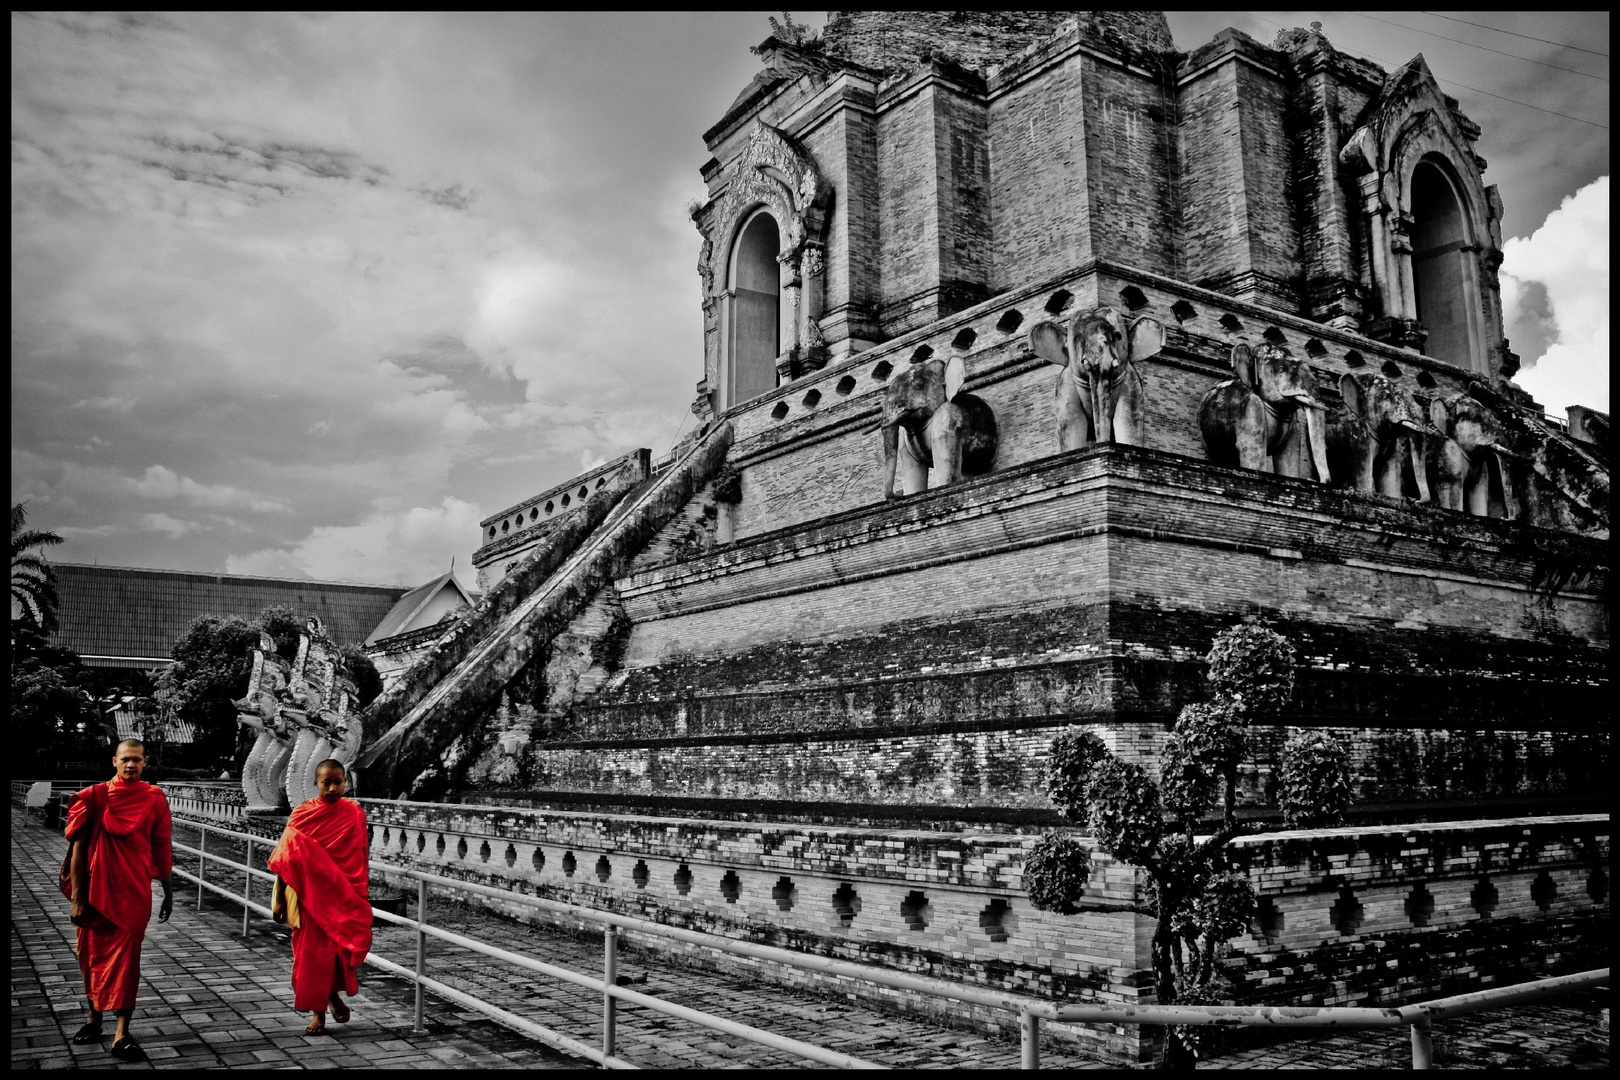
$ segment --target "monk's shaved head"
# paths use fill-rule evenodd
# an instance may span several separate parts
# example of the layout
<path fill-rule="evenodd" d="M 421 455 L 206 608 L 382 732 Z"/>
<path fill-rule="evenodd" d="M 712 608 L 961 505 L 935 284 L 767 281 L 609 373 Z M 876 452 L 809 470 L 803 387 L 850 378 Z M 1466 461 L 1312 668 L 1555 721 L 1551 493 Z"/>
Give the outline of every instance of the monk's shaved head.
<path fill-rule="evenodd" d="M 343 763 L 336 759 L 330 758 L 320 761 L 315 770 L 315 784 L 318 798 L 327 803 L 335 803 L 342 798 L 346 790 L 347 780 L 347 771 Z"/>
<path fill-rule="evenodd" d="M 144 745 L 140 739 L 128 738 L 119 742 L 115 748 L 113 763 L 115 774 L 118 778 L 131 783 L 138 781 L 147 763 Z"/>

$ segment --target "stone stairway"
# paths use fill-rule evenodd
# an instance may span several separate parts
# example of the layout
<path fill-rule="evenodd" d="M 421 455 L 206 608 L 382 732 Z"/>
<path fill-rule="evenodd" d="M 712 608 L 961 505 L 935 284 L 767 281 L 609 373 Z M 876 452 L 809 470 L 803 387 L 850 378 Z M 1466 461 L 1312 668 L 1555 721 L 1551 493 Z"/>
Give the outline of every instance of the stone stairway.
<path fill-rule="evenodd" d="M 356 761 L 367 795 L 430 798 L 447 788 L 454 778 L 444 753 L 525 665 L 538 655 L 630 560 L 720 470 L 733 439 L 733 426 L 725 420 L 665 471 L 639 483 L 622 481 L 552 535 L 408 671 L 403 680 L 369 706 L 368 729 L 384 731 Z"/>

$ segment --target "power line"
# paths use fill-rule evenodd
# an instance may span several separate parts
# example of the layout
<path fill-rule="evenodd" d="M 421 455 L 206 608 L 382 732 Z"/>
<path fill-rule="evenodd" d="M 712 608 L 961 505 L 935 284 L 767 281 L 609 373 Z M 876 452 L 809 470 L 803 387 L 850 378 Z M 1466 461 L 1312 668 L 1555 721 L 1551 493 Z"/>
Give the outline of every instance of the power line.
<path fill-rule="evenodd" d="M 1444 79 L 1434 76 L 1438 82 L 1460 87 L 1467 90 L 1552 115 L 1557 116 L 1604 130 L 1609 130 L 1609 126 L 1552 110 L 1476 88 L 1452 79 Z M 1382 65 L 1393 65 L 1393 62 L 1369 53 L 1343 47 L 1342 51 L 1373 60 Z M 1289 29 L 1285 25 L 1258 15 L 1255 11 L 1244 12 L 1262 22 L 1284 29 Z M 1396 72 L 1410 68 L 1412 61 L 1396 66 Z"/>
<path fill-rule="evenodd" d="M 1502 56 L 1508 57 L 1604 82 L 1610 82 L 1610 78 L 1580 71 L 1576 69 L 1556 65 L 1464 41 L 1456 38 L 1409 26 L 1361 12 L 1350 12 L 1361 17 L 1407 30 L 1424 34 Z"/>
<path fill-rule="evenodd" d="M 1494 31 L 1508 35 L 1522 38 L 1607 58 L 1609 54 L 1568 44 L 1518 33 L 1483 24 L 1476 23 L 1443 15 L 1433 12 L 1424 11 L 1420 12 L 1434 17 Z"/>

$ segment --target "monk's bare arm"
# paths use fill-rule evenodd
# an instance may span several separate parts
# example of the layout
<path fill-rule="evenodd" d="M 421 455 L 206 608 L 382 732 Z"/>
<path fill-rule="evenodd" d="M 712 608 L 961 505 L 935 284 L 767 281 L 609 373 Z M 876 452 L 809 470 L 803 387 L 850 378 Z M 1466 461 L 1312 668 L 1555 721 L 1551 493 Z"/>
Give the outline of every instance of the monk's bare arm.
<path fill-rule="evenodd" d="M 274 880 L 271 909 L 273 920 L 278 923 L 285 923 L 287 915 L 286 892 L 286 885 L 278 873 Z"/>
<path fill-rule="evenodd" d="M 157 808 L 154 817 L 151 839 L 153 852 L 153 871 L 163 889 L 163 899 L 159 911 L 158 922 L 166 922 L 171 917 L 173 905 L 172 872 L 173 853 L 172 846 L 172 821 L 166 798 L 159 791 Z"/>
<path fill-rule="evenodd" d="M 85 835 L 82 833 L 70 841 L 70 872 L 71 882 L 70 921 L 77 925 L 88 913 L 87 889 L 88 885 L 88 845 Z"/>

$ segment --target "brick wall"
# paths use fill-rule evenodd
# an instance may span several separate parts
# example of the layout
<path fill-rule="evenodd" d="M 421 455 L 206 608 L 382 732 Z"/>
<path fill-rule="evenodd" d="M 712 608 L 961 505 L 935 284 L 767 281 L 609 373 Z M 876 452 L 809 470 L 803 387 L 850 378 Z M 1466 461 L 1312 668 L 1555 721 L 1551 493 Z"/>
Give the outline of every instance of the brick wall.
<path fill-rule="evenodd" d="M 723 807 L 736 800 L 934 807 L 936 819 L 949 820 L 964 808 L 998 807 L 1056 811 L 1045 795 L 1043 779 L 1052 737 L 1068 726 L 1095 732 L 1114 753 L 1156 775 L 1167 724 L 1144 722 L 1005 719 L 980 731 L 897 725 L 882 731 L 843 728 L 775 738 L 768 734 L 680 735 L 687 711 L 678 705 L 664 723 L 610 738 L 551 740 L 532 745 L 517 772 L 530 786 L 544 791 L 594 793 L 608 804 L 641 796 L 707 796 Z M 1354 798 L 1361 808 L 1404 806 L 1409 814 L 1422 813 L 1413 803 L 1510 802 L 1516 798 L 1589 800 L 1603 792 L 1610 761 L 1607 737 L 1586 732 L 1448 728 L 1414 731 L 1331 726 L 1328 730 L 1349 750 Z M 1241 806 L 1275 807 L 1278 762 L 1285 739 L 1304 728 L 1262 724 L 1253 728 L 1250 756 L 1240 770 L 1238 800 Z"/>
<path fill-rule="evenodd" d="M 1031 43 L 1054 33 L 1069 15 L 1062 12 L 843 11 L 830 13 L 822 37 L 828 55 L 882 71 L 904 71 L 932 57 L 947 59 L 973 70 L 997 63 Z"/>
<path fill-rule="evenodd" d="M 874 87 L 846 74 L 839 106 L 798 135 L 834 194 L 825 237 L 824 273 L 818 284 L 813 278 L 806 288 L 823 288 L 823 336 L 835 352 L 848 351 L 838 346 L 849 338 L 870 339 L 875 336 L 875 314 L 880 298 L 881 280 L 877 209 L 880 203 Z"/>
<path fill-rule="evenodd" d="M 1261 901 L 1261 916 L 1221 963 L 1240 1003 L 1323 1005 L 1394 1004 L 1606 964 L 1610 843 L 1607 815 L 1520 819 L 1278 834 L 1234 841 L 1234 863 L 1247 871 Z"/>
<path fill-rule="evenodd" d="M 993 243 L 990 289 L 997 291 L 1015 288 L 1078 266 L 1093 254 L 1085 141 L 1085 88 L 1081 63 L 1072 59 L 1045 72 L 1041 79 L 1024 82 L 991 99 L 988 108 L 990 131 L 990 194 Z"/>
<path fill-rule="evenodd" d="M 1599 582 L 1557 595 L 1535 588 L 1537 558 L 1603 560 L 1596 542 L 1540 535 L 1537 556 L 1512 524 L 1363 499 L 1311 483 L 1223 469 L 1139 449 L 1100 446 L 922 496 L 832 517 L 676 560 L 679 544 L 701 546 L 705 506 L 700 497 L 614 588 L 631 627 L 616 672 L 569 709 L 566 744 L 548 740 L 529 763 L 534 782 L 561 789 L 877 801 L 940 800 L 943 805 L 1042 805 L 1032 788 L 1050 726 L 1072 720 L 1139 723 L 1144 751 L 1185 703 L 1206 697 L 1201 660 L 1211 638 L 1249 613 L 1261 613 L 1294 642 L 1303 660 L 1292 718 L 1350 730 L 1367 800 L 1593 791 L 1591 775 L 1566 767 L 1571 752 L 1604 759 L 1606 746 L 1553 741 L 1602 709 L 1607 632 Z M 1269 802 L 1268 778 L 1279 740 L 1246 784 L 1246 801 Z M 1485 780 L 1445 778 L 1480 773 L 1475 751 L 1487 747 L 1499 763 Z M 1005 749 L 963 748 L 980 737 L 1004 740 Z M 1501 730 L 1502 743 L 1456 733 Z M 990 760 L 1004 764 L 1002 779 L 990 781 Z"/>
<path fill-rule="evenodd" d="M 879 230 L 880 258 L 882 269 L 880 318 L 885 336 L 894 336 L 938 319 L 938 310 L 908 311 L 906 301 L 939 282 L 940 244 L 933 91 L 932 81 L 924 77 L 922 90 L 908 94 L 882 108 L 877 118 Z"/>
<path fill-rule="evenodd" d="M 1175 137 L 1171 126 L 1174 104 L 1163 85 L 1139 71 L 1083 52 L 1064 63 L 1078 65 L 1084 92 L 1086 176 L 1092 251 L 1144 269 L 1175 275 L 1174 253 L 1178 239 Z M 1033 205 L 1022 208 L 1024 213 L 1039 213 L 1043 208 Z"/>

